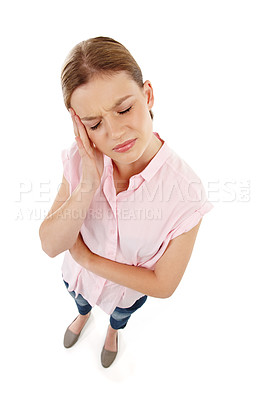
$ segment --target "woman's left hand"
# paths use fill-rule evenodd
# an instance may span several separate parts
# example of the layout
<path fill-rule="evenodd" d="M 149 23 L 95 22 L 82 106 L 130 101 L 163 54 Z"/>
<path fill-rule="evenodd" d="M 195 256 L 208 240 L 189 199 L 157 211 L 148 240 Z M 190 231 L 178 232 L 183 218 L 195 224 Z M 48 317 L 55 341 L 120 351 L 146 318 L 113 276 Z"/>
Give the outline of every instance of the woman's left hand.
<path fill-rule="evenodd" d="M 79 234 L 75 243 L 69 250 L 72 256 L 77 263 L 86 268 L 88 267 L 90 259 L 93 253 L 90 250 L 86 245 L 83 240 L 81 233 L 79 231 Z"/>

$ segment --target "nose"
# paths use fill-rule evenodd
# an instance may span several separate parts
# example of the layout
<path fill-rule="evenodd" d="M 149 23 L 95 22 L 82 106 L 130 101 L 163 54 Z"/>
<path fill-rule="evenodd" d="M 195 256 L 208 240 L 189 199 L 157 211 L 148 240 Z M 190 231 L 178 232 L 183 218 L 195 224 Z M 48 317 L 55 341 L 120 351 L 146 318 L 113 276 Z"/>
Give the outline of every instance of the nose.
<path fill-rule="evenodd" d="M 121 137 L 122 137 L 124 133 L 124 129 L 121 123 L 114 117 L 112 118 L 108 118 L 108 120 L 106 120 L 106 126 L 108 134 L 108 136 L 112 139 L 117 140 Z"/>

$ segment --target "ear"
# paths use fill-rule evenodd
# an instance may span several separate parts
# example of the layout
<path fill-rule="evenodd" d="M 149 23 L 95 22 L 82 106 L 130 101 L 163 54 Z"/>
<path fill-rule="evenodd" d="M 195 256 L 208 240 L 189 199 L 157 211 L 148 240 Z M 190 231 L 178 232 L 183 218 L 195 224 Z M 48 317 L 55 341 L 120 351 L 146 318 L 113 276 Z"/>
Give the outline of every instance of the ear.
<path fill-rule="evenodd" d="M 147 105 L 150 111 L 154 104 L 154 98 L 153 89 L 150 81 L 148 80 L 146 80 L 143 85 L 143 93 L 146 99 Z"/>

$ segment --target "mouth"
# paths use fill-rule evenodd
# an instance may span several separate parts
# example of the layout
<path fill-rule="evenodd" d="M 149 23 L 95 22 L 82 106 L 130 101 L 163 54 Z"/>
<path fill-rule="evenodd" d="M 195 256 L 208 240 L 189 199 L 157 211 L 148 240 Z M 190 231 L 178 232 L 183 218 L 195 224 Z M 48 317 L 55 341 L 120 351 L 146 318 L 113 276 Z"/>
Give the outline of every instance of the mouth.
<path fill-rule="evenodd" d="M 133 147 L 137 139 L 131 139 L 133 140 L 129 140 L 113 148 L 113 150 L 119 152 L 123 152 L 128 150 Z"/>

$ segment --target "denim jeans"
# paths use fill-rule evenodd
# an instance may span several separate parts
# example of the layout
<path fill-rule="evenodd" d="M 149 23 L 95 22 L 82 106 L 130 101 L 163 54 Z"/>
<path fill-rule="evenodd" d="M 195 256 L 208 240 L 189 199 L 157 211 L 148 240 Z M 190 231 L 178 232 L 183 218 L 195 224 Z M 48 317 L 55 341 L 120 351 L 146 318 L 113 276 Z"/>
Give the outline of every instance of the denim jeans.
<path fill-rule="evenodd" d="M 120 329 L 124 329 L 132 313 L 133 313 L 138 309 L 145 303 L 147 299 L 146 294 L 144 296 L 137 300 L 132 306 L 128 308 L 124 308 L 116 307 L 112 314 L 110 316 L 110 324 L 112 328 L 117 330 Z M 85 298 L 80 294 L 75 299 L 75 291 L 70 292 L 70 294 L 74 299 L 77 306 L 78 310 L 81 315 L 86 315 L 91 311 L 92 307 Z M 66 281 L 63 280 L 67 289 L 69 285 Z"/>

